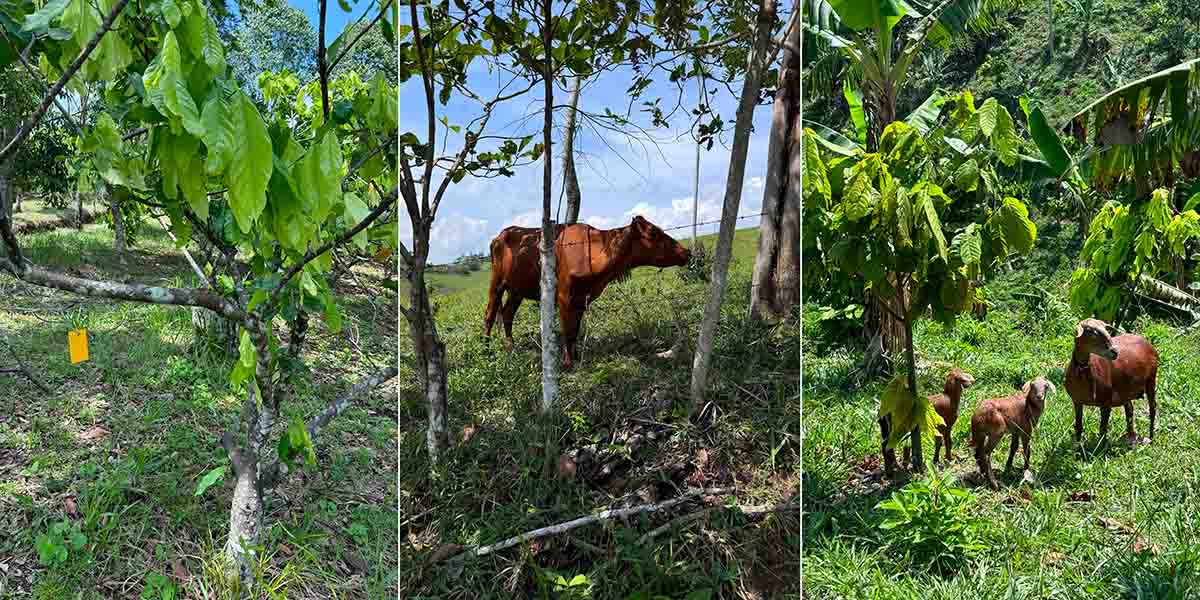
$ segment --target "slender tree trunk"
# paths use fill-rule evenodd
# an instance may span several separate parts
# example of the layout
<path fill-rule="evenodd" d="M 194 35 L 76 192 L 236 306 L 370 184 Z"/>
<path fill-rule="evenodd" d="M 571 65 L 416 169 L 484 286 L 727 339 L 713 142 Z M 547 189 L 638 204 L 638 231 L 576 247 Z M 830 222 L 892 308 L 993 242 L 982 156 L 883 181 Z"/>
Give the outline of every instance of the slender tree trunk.
<path fill-rule="evenodd" d="M 774 100 L 768 147 L 768 162 L 758 245 L 752 277 L 750 316 L 757 320 L 777 318 L 790 312 L 792 304 L 798 294 L 799 194 L 793 194 L 793 188 L 799 189 L 800 144 L 799 95 L 800 57 L 786 48 L 782 53 L 779 87 Z M 793 27 L 787 41 L 794 46 L 800 44 L 799 27 Z"/>
<path fill-rule="evenodd" d="M 123 266 L 126 262 L 126 243 L 125 232 L 120 204 L 118 197 L 114 194 L 112 188 L 106 184 L 106 189 L 109 201 L 109 208 L 114 231 L 114 252 L 119 261 Z"/>
<path fill-rule="evenodd" d="M 566 224 L 573 224 L 578 222 L 581 204 L 581 194 L 577 177 L 574 158 L 575 150 L 575 134 L 577 113 L 582 77 L 576 75 L 572 80 L 573 85 L 565 117 L 563 172 L 565 191 L 567 202 Z"/>
<path fill-rule="evenodd" d="M 449 445 L 448 420 L 448 391 L 444 344 L 438 337 L 424 277 L 429 248 L 430 231 L 424 223 L 414 223 L 414 240 L 413 263 L 409 274 L 410 284 L 410 308 L 407 317 L 416 360 L 416 370 L 419 383 L 423 392 L 428 415 L 427 448 L 431 463 L 438 463 Z"/>
<path fill-rule="evenodd" d="M 1055 0 L 1047 0 L 1047 13 L 1049 21 L 1049 34 L 1048 47 L 1049 61 L 1052 62 L 1054 58 L 1055 35 L 1054 26 L 1054 8 Z"/>
<path fill-rule="evenodd" d="M 555 224 L 552 219 L 552 129 L 553 85 L 552 52 L 546 51 L 543 75 L 544 88 L 543 133 L 544 152 L 543 157 L 543 210 L 541 244 L 540 305 L 540 330 L 542 342 L 542 413 L 548 413 L 556 408 L 559 392 L 560 346 L 557 312 L 557 262 L 555 252 Z M 543 15 L 543 42 L 546 48 L 550 48 L 552 39 L 551 0 L 542 0 Z"/>
<path fill-rule="evenodd" d="M 697 139 L 694 172 L 693 210 L 692 239 L 692 248 L 693 252 L 698 250 L 697 244 L 698 230 L 698 200 L 699 190 L 700 168 L 702 145 Z M 705 92 L 704 85 L 705 87 L 703 72 L 698 79 L 698 103 L 702 102 Z"/>
<path fill-rule="evenodd" d="M 720 229 L 715 254 L 709 300 L 706 304 L 693 364 L 690 392 L 695 412 L 699 413 L 704 408 L 704 393 L 717 325 L 723 300 L 742 190 L 749 139 L 755 105 L 759 94 L 771 30 L 776 20 L 776 0 L 761 0 L 755 31 L 755 42 L 751 53 L 737 112 Z"/>
<path fill-rule="evenodd" d="M 243 408 L 243 424 L 246 434 L 245 444 L 238 444 L 228 432 L 223 441 L 234 471 L 235 483 L 230 513 L 230 527 L 225 547 L 226 556 L 239 575 L 244 595 L 248 595 L 254 584 L 254 568 L 257 561 L 256 547 L 260 545 L 264 528 L 262 472 L 264 455 L 270 451 L 268 440 L 274 421 L 275 400 L 268 338 L 262 334 L 252 334 L 258 355 L 254 381 L 257 385 L 257 392 L 253 385 L 248 389 Z"/>
<path fill-rule="evenodd" d="M 74 195 L 76 207 L 77 229 L 82 232 L 84 224 L 83 197 L 78 188 L 78 182 L 76 182 Z M 88 102 L 89 96 L 85 86 L 85 92 L 82 96 L 80 101 L 81 107 L 80 119 L 82 126 L 86 127 L 87 122 Z"/>

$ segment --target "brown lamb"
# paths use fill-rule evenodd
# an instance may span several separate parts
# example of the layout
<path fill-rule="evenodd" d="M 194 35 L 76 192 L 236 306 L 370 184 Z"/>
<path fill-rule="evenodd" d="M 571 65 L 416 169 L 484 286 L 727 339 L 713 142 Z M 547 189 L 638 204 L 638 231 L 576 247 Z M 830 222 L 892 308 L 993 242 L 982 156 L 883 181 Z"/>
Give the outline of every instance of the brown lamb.
<path fill-rule="evenodd" d="M 991 453 L 1001 440 L 1005 433 L 1011 433 L 1013 438 L 1005 470 L 1006 475 L 1010 471 L 1018 446 L 1023 446 L 1024 470 L 1029 469 L 1031 451 L 1030 446 L 1031 435 L 1045 407 L 1045 399 L 1055 392 L 1055 386 L 1041 376 L 1025 384 L 1021 392 L 1010 396 L 985 400 L 978 405 L 971 419 L 971 427 L 976 461 L 982 474 L 993 489 L 998 490 L 999 486 L 991 467 Z"/>
<path fill-rule="evenodd" d="M 1100 439 L 1106 438 L 1111 410 L 1117 407 L 1124 407 L 1127 424 L 1126 441 L 1134 445 L 1144 441 L 1135 434 L 1133 400 L 1145 395 L 1149 409 L 1149 440 L 1153 441 L 1156 415 L 1156 388 L 1158 357 L 1156 350 L 1144 337 L 1131 334 L 1111 336 L 1106 323 L 1096 319 L 1085 319 L 1077 325 L 1073 355 L 1065 373 L 1065 387 L 1074 404 L 1074 438 L 1077 445 L 1081 442 L 1083 427 L 1083 406 L 1100 407 Z"/>
<path fill-rule="evenodd" d="M 974 377 L 959 368 L 955 367 L 947 374 L 942 394 L 928 396 L 930 403 L 943 420 L 945 425 L 939 427 L 938 434 L 935 438 L 934 465 L 938 464 L 939 451 L 944 444 L 946 460 L 953 460 L 951 441 L 953 428 L 957 420 L 963 391 L 975 383 Z M 908 462 L 911 454 L 911 445 L 905 451 L 905 461 Z"/>

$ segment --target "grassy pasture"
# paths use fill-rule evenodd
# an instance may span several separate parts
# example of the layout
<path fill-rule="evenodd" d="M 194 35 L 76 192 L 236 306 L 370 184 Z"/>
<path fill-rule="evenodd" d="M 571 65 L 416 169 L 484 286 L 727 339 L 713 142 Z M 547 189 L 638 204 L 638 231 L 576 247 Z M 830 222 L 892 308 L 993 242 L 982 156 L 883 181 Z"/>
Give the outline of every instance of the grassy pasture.
<path fill-rule="evenodd" d="M 887 381 L 859 381 L 853 373 L 862 352 L 844 344 L 841 331 L 819 320 L 820 306 L 805 306 L 804 351 L 804 572 L 806 597 L 827 599 L 857 598 L 1081 598 L 1181 599 L 1200 596 L 1200 433 L 1195 426 L 1200 414 L 1200 331 L 1160 316 L 1144 315 L 1124 327 L 1149 338 L 1160 354 L 1156 438 L 1152 445 L 1130 449 L 1120 439 L 1126 429 L 1123 410 L 1112 412 L 1107 440 L 1098 439 L 1098 409 L 1085 409 L 1084 454 L 1079 457 L 1072 448 L 1073 407 L 1062 383 L 1077 320 L 1065 302 L 1072 258 L 1079 254 L 1074 227 L 1041 226 L 1037 248 L 1032 256 L 989 286 L 995 305 L 983 321 L 962 317 L 952 329 L 927 321 L 917 324 L 915 335 L 920 393 L 939 393 L 947 370 L 958 365 L 976 377 L 976 384 L 965 392 L 954 434 L 955 460 L 943 465 L 971 495 L 967 512 L 981 521 L 976 528 L 983 547 L 958 568 L 943 573 L 930 569 L 902 538 L 880 528 L 886 514 L 875 506 L 903 484 L 881 481 L 876 407 Z M 1058 386 L 1032 435 L 1032 484 L 1022 484 L 1019 452 L 1009 477 L 1000 477 L 1001 491 L 993 492 L 981 482 L 968 442 L 972 409 L 983 399 L 1007 395 L 1040 374 Z M 1138 434 L 1149 433 L 1146 400 L 1135 401 Z M 1003 469 L 1010 442 L 1007 436 L 993 454 L 993 469 Z M 1015 295 L 1045 291 L 1043 300 Z"/>
<path fill-rule="evenodd" d="M 448 352 L 452 448 L 445 463 L 431 469 L 424 447 L 425 417 L 407 339 L 401 339 L 400 476 L 400 586 L 402 596 L 448 598 L 567 597 L 617 598 L 752 597 L 753 593 L 799 594 L 800 534 L 797 513 L 781 512 L 754 519 L 721 507 L 735 498 L 739 505 L 773 505 L 798 493 L 800 412 L 798 327 L 787 325 L 770 328 L 751 324 L 747 317 L 750 271 L 757 242 L 757 229 L 743 229 L 735 237 L 735 258 L 716 344 L 708 398 L 715 410 L 714 420 L 692 425 L 687 416 L 690 357 L 658 358 L 682 333 L 693 344 L 705 301 L 706 283 L 686 278 L 686 270 L 641 268 L 626 282 L 609 287 L 585 314 L 581 365 L 563 378 L 561 413 L 551 418 L 537 418 L 540 387 L 537 304 L 523 303 L 514 323 L 515 352 L 504 353 L 497 330 L 489 342 L 482 337 L 482 321 L 487 299 L 486 270 L 471 287 L 436 294 L 436 316 Z M 698 519 L 648 535 L 670 521 L 700 509 L 695 505 L 580 529 L 463 563 L 461 567 L 429 561 L 431 554 L 448 544 L 488 543 L 604 509 L 672 498 L 684 487 L 736 487 L 735 497 L 715 499 Z M 580 462 L 576 478 L 559 478 L 555 473 L 560 454 L 591 445 L 614 466 L 608 477 Z M 703 238 L 711 252 L 715 239 Z"/>
<path fill-rule="evenodd" d="M 188 309 L 96 300 L 36 287 L 3 277 L 0 290 L 0 367 L 15 367 L 15 355 L 49 388 L 49 394 L 18 375 L 0 374 L 0 396 L 7 401 L 0 419 L 0 576 L 0 598 L 170 598 L 219 598 L 227 597 L 215 567 L 227 531 L 231 476 L 196 497 L 197 481 L 212 468 L 229 464 L 218 435 L 237 420 L 241 404 L 227 382 L 232 362 L 195 343 Z M 337 418 L 316 442 L 319 468 L 294 477 L 267 497 L 268 535 L 260 571 L 262 598 L 395 598 L 396 580 L 396 473 L 394 388 L 384 386 Z M 397 332 L 394 300 L 357 287 L 342 294 L 346 325 L 341 334 L 331 334 L 319 319 L 313 320 L 305 359 L 312 369 L 311 385 L 298 390 L 299 399 L 284 405 L 284 418 L 309 416 L 374 367 L 343 339 L 351 336 L 370 360 L 393 357 Z M 24 236 L 23 244 L 34 261 L 66 271 L 146 283 L 191 286 L 191 270 L 160 228 L 152 224 L 142 230 L 126 269 L 113 259 L 111 231 L 100 225 Z M 77 326 L 89 329 L 91 359 L 77 366 L 69 363 L 66 333 Z M 364 282 L 381 274 L 363 271 Z"/>

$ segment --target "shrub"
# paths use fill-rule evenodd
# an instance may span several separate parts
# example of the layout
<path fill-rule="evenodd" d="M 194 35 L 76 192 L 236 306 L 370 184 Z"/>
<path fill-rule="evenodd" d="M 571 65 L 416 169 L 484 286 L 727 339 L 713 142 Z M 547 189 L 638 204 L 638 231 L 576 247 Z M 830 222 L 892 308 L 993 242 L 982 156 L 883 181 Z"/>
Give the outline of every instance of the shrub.
<path fill-rule="evenodd" d="M 876 506 L 888 513 L 879 527 L 890 533 L 890 544 L 897 550 L 909 554 L 912 560 L 940 572 L 951 571 L 960 566 L 974 554 L 985 547 L 981 542 L 984 522 L 971 514 L 975 498 L 970 491 L 956 486 L 955 478 L 950 474 L 933 475 L 913 481 Z"/>

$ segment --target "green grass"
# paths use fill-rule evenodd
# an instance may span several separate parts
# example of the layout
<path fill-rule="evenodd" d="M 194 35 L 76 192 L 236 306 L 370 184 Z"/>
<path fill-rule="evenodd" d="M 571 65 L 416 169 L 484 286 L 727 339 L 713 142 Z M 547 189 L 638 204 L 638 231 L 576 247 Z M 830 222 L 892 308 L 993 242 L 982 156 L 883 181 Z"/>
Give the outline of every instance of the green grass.
<path fill-rule="evenodd" d="M 1077 319 L 1065 303 L 1071 258 L 1079 252 L 1073 227 L 1044 226 L 1034 256 L 989 286 L 995 305 L 983 322 L 964 317 L 951 329 L 929 321 L 918 322 L 915 335 L 920 393 L 936 393 L 948 368 L 958 365 L 976 377 L 976 385 L 966 391 L 953 436 L 957 458 L 945 466 L 972 495 L 970 513 L 983 519 L 984 549 L 955 572 L 933 573 L 908 554 L 898 537 L 879 528 L 885 514 L 874 506 L 901 485 L 861 475 L 878 468 L 879 446 L 875 410 L 886 381 L 862 381 L 852 374 L 862 352 L 830 335 L 818 318 L 819 306 L 806 307 L 804 349 L 804 569 L 806 594 L 813 598 L 1193 598 L 1200 594 L 1200 452 L 1200 435 L 1195 426 L 1200 413 L 1199 331 L 1146 314 L 1125 327 L 1149 338 L 1160 353 L 1157 429 L 1153 445 L 1131 449 L 1121 442 L 1125 424 L 1123 412 L 1114 410 L 1107 441 L 1098 439 L 1098 409 L 1085 409 L 1085 455 L 1079 457 L 1072 448 L 1073 408 L 1062 382 Z M 1017 386 L 1042 374 L 1058 385 L 1032 438 L 1032 485 L 1020 484 L 1020 457 L 997 493 L 981 485 L 967 440 L 971 412 L 982 399 L 1012 394 Z M 1048 292 L 1048 302 L 1028 302 L 1012 294 L 1035 286 Z M 1145 399 L 1136 401 L 1138 433 L 1147 435 L 1147 409 Z M 1010 441 L 1006 438 L 993 455 L 993 467 L 1002 469 Z"/>
<path fill-rule="evenodd" d="M 13 367 L 17 355 L 50 390 L 48 394 L 18 375 L 0 374 L 0 396 L 6 399 L 0 435 L 0 566 L 0 598 L 137 598 L 149 585 L 152 599 L 162 597 L 162 580 L 188 598 L 224 598 L 215 566 L 227 532 L 231 477 L 195 497 L 198 479 L 213 468 L 229 464 L 218 435 L 238 419 L 240 403 L 227 382 L 231 361 L 195 343 L 188 309 L 85 298 L 27 285 L 6 276 L 0 280 L 0 334 L 13 351 L 0 353 L 0 366 Z M 394 598 L 396 582 L 396 483 L 394 396 L 385 386 L 342 415 L 317 439 L 318 468 L 293 477 L 268 497 L 266 555 L 261 565 L 261 598 Z M 298 399 L 284 405 L 285 417 L 308 417 L 372 368 L 343 338 L 354 335 L 367 357 L 393 357 L 397 333 L 393 300 L 364 290 L 350 290 L 342 297 L 347 329 L 335 336 L 315 320 L 305 358 L 312 369 L 311 384 L 300 386 Z M 126 268 L 118 266 L 111 251 L 112 235 L 105 226 L 88 226 L 82 234 L 64 230 L 25 236 L 23 242 L 32 260 L 66 271 L 146 283 L 192 284 L 190 268 L 156 224 L 143 229 Z M 91 360 L 74 366 L 68 359 L 67 331 L 80 325 L 89 330 Z M 37 542 L 45 535 L 66 546 L 67 554 L 42 561 Z M 83 538 L 77 548 L 68 541 L 76 533 Z"/>
<path fill-rule="evenodd" d="M 670 498 L 682 487 L 735 485 L 738 504 L 772 505 L 799 491 L 799 348 L 796 326 L 764 327 L 747 321 L 750 268 L 757 242 L 757 229 L 739 231 L 728 292 L 718 333 L 708 395 L 715 408 L 715 419 L 692 425 L 688 418 L 689 351 L 673 359 L 656 358 L 682 334 L 694 341 L 706 296 L 704 283 L 681 278 L 682 269 L 639 268 L 629 281 L 610 287 L 587 311 L 581 364 L 562 380 L 562 411 L 553 418 L 539 418 L 540 376 L 536 303 L 524 303 L 515 321 L 516 351 L 503 352 L 497 330 L 489 343 L 482 336 L 482 318 L 487 299 L 486 278 L 469 288 L 434 296 L 438 326 L 446 344 L 450 373 L 450 426 L 455 441 L 443 464 L 431 469 L 424 446 L 425 418 L 407 339 L 401 341 L 400 473 L 401 523 L 400 594 L 444 598 L 571 597 L 553 585 L 555 574 L 567 581 L 581 575 L 592 598 L 680 597 L 710 589 L 725 597 L 753 591 L 798 594 L 800 525 L 792 512 L 750 521 L 733 511 L 714 510 L 699 522 L 640 543 L 639 536 L 696 506 L 573 531 L 577 544 L 562 535 L 467 562 L 461 567 L 428 561 L 431 553 L 445 544 L 488 543 L 607 508 Z M 606 461 L 580 462 L 576 479 L 553 476 L 559 454 L 593 444 Z M 600 477 L 598 463 L 614 460 L 614 476 Z M 632 434 L 647 440 L 631 451 Z"/>

